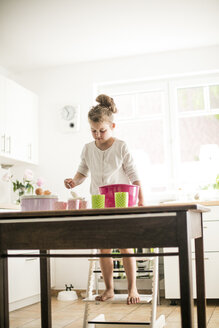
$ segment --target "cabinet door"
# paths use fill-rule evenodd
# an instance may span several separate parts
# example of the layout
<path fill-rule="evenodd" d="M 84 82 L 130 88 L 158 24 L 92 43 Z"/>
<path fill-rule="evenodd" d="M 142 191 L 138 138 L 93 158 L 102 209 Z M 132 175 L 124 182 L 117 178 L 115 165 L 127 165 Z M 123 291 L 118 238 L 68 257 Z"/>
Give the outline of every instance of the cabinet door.
<path fill-rule="evenodd" d="M 212 221 L 208 220 L 210 221 L 204 221 L 203 224 L 203 228 L 204 246 L 204 251 L 207 252 L 211 251 L 212 252 L 219 252 L 219 242 L 218 238 L 219 224 L 219 220 L 217 221 Z M 192 242 L 192 251 L 193 253 L 195 248 L 194 246 L 194 242 Z"/>
<path fill-rule="evenodd" d="M 39 258 L 9 258 L 8 262 L 9 282 L 9 302 L 14 302 L 36 295 L 40 294 L 40 281 L 39 262 Z"/>
<path fill-rule="evenodd" d="M 219 221 L 205 221 L 204 223 L 203 221 L 203 226 L 204 244 L 204 251 L 215 251 L 219 252 L 219 242 L 218 237 L 219 225 Z"/>
<path fill-rule="evenodd" d="M 24 143 L 25 151 L 25 160 L 28 162 L 36 164 L 38 163 L 38 97 L 30 91 L 29 90 L 25 90 L 25 96 L 24 113 L 26 124 L 23 143 Z"/>
<path fill-rule="evenodd" d="M 219 220 L 219 206 L 209 206 L 210 211 L 205 213 L 203 213 L 203 221 L 207 221 L 211 220 L 209 221 L 215 220 Z"/>
<path fill-rule="evenodd" d="M 219 298 L 218 269 L 219 271 L 219 252 L 205 252 L 204 256 L 205 270 L 206 295 L 206 298 Z M 176 299 L 180 298 L 179 285 L 179 264 L 178 257 L 165 257 L 164 260 L 165 287 L 165 298 L 170 299 Z M 196 281 L 195 258 L 193 253 L 192 261 L 193 283 L 194 288 L 193 289 L 193 295 L 196 299 Z M 171 249 L 171 251 L 177 251 L 177 249 Z M 170 249 L 167 250 L 170 251 Z"/>
<path fill-rule="evenodd" d="M 206 298 L 211 299 L 215 299 L 219 298 L 219 287 L 218 280 L 219 260 L 219 253 L 213 252 L 211 253 L 205 253 L 204 258 L 205 268 L 205 272 L 206 292 Z M 196 278 L 195 259 L 193 255 L 193 282 L 196 287 Z M 197 296 L 196 292 L 196 288 L 194 288 L 194 298 L 198 297 Z"/>
<path fill-rule="evenodd" d="M 7 78 L 6 85 L 6 123 L 5 121 L 6 127 L 6 152 L 7 156 L 11 157 L 18 160 L 22 160 L 24 156 L 24 149 L 22 144 L 23 136 L 25 128 L 25 120 L 23 108 L 23 104 L 25 99 L 25 94 L 24 96 L 23 88 L 13 81 Z"/>
<path fill-rule="evenodd" d="M 1 122 L 3 122 L 4 130 L 0 126 L 1 138 L 1 155 L 11 159 L 16 160 L 33 163 L 37 164 L 38 160 L 38 109 L 37 96 L 28 90 L 9 79 L 5 79 L 4 104 L 3 108 L 6 110 L 0 112 Z M 0 89 L 2 84 L 0 79 Z"/>

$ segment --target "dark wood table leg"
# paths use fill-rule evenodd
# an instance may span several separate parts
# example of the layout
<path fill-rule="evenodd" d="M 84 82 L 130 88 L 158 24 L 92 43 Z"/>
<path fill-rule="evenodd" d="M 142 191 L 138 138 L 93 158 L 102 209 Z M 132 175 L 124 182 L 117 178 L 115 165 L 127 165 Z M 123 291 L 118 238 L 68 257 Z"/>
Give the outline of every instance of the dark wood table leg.
<path fill-rule="evenodd" d="M 8 252 L 3 251 L 0 251 L 0 328 L 9 328 L 9 314 L 8 295 L 8 261 L 7 257 L 1 257 Z"/>
<path fill-rule="evenodd" d="M 191 249 L 190 228 L 190 224 L 189 219 L 186 212 L 178 212 L 177 215 L 177 230 L 179 249 L 179 263 L 180 285 L 181 309 L 181 322 L 183 328 L 194 328 L 194 316 L 193 314 L 194 310 L 194 306 L 192 284 L 192 266 Z"/>
<path fill-rule="evenodd" d="M 205 284 L 204 263 L 204 257 L 203 236 L 203 226 L 202 229 L 202 237 L 200 238 L 195 239 L 195 248 L 196 258 L 195 256 L 196 264 L 196 278 L 197 298 L 197 306 L 198 326 L 200 328 L 205 328 L 207 327 L 206 320 L 206 305 L 205 288 Z"/>
<path fill-rule="evenodd" d="M 45 257 L 46 258 L 40 258 L 40 272 L 41 292 L 41 327 L 44 328 L 50 328 L 52 327 L 51 318 L 51 296 L 50 269 L 50 259 Z M 40 250 L 40 254 L 48 254 L 49 252 L 50 251 L 44 250 Z"/>

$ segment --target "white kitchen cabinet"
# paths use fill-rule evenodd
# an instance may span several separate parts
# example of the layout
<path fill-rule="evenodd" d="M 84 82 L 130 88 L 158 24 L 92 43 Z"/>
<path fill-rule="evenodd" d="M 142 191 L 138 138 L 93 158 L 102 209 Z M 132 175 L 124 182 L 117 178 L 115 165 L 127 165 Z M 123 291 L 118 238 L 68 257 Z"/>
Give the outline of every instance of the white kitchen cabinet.
<path fill-rule="evenodd" d="M 205 268 L 206 288 L 206 297 L 210 299 L 218 299 L 219 297 L 219 285 L 218 281 L 219 263 L 219 252 L 206 252 L 205 255 Z M 196 293 L 195 296 L 196 298 Z"/>
<path fill-rule="evenodd" d="M 36 303 L 40 301 L 40 264 L 39 258 L 34 257 L 20 258 L 15 258 L 13 257 L 8 259 L 8 267 L 9 301 L 9 310 L 12 311 L 32 304 Z M 55 287 L 54 274 L 54 259 L 50 259 L 51 283 L 51 288 Z M 36 254 L 40 251 L 32 250 L 24 250 L 22 251 L 9 251 L 9 254 Z"/>
<path fill-rule="evenodd" d="M 8 271 L 9 305 L 9 310 L 12 311 L 22 307 L 30 305 L 40 301 L 40 271 L 39 258 L 30 257 L 26 258 L 18 258 L 12 257 L 8 259 Z M 7 252 L 10 254 L 36 254 L 40 252 L 36 250 L 19 250 L 21 251 L 13 250 Z M 14 205 L 10 207 L 2 206 L 0 203 L 0 212 L 19 211 Z"/>
<path fill-rule="evenodd" d="M 210 206 L 211 212 L 203 213 L 203 224 L 204 246 L 204 252 L 205 274 L 206 294 L 206 298 L 219 298 L 218 269 L 219 271 L 219 243 L 218 239 L 219 223 L 219 206 Z M 164 257 L 164 270 L 165 292 L 165 297 L 168 299 L 176 299 L 180 298 L 179 285 L 179 269 L 178 271 L 179 264 L 178 257 Z M 193 291 L 194 297 L 196 299 L 195 264 L 194 252 L 192 260 L 193 264 L 193 275 L 194 289 Z M 164 250 L 168 252 L 176 252 L 177 248 L 169 248 Z M 194 251 L 194 241 L 192 244 L 192 250 Z"/>
<path fill-rule="evenodd" d="M 22 94 L 22 108 L 19 109 L 22 114 L 23 120 L 23 128 L 21 134 L 21 141 L 22 157 L 24 161 L 32 163 L 38 163 L 38 100 L 37 96 L 30 91 L 24 88 L 19 92 Z"/>
<path fill-rule="evenodd" d="M 0 146 L 1 152 L 0 154 L 2 158 L 6 158 L 8 163 L 13 160 L 18 161 L 22 161 L 30 163 L 37 164 L 38 160 L 38 99 L 36 95 L 13 81 L 7 78 L 0 76 L 0 116 L 1 120 L 0 127 L 1 140 L 0 138 L 1 148 Z"/>
<path fill-rule="evenodd" d="M 8 258 L 8 269 L 9 277 L 8 275 L 9 287 L 9 307 L 11 311 L 21 307 L 29 305 L 39 301 L 40 299 L 40 274 L 39 259 L 34 257 L 30 257 L 26 258 Z M 36 251 L 23 251 L 23 253 L 30 254 L 36 254 Z M 12 251 L 8 253 L 22 253 L 22 251 Z"/>

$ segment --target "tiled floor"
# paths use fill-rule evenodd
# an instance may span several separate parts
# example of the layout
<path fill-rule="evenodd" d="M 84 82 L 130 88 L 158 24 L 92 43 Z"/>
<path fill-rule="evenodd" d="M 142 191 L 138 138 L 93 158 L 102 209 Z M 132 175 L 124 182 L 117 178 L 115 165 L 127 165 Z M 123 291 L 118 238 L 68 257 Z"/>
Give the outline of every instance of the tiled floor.
<path fill-rule="evenodd" d="M 94 318 L 99 314 L 104 313 L 106 320 L 117 321 L 149 321 L 150 309 L 150 305 L 141 304 L 141 305 L 129 305 L 99 303 L 98 305 L 94 304 L 91 304 L 90 319 Z M 70 328 L 82 328 L 84 309 L 84 303 L 81 299 L 73 302 L 62 302 L 53 297 L 52 300 L 52 328 L 59 328 L 63 327 Z M 10 312 L 10 328 L 41 328 L 40 311 L 40 303 L 32 305 L 12 312 Z M 168 301 L 162 299 L 161 304 L 158 308 L 158 315 L 164 314 L 166 319 L 166 328 L 177 328 L 181 327 L 180 320 L 180 306 L 171 306 Z M 207 328 L 219 328 L 219 302 L 210 301 L 207 306 Z M 197 327 L 196 312 L 196 306 L 195 309 L 195 327 Z"/>

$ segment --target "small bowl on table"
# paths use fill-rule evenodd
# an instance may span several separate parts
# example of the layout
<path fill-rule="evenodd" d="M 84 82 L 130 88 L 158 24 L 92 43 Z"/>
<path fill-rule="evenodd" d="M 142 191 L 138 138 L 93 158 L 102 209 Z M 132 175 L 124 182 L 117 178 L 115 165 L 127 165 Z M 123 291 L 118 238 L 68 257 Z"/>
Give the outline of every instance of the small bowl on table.
<path fill-rule="evenodd" d="M 54 210 L 54 205 L 58 200 L 58 196 L 54 195 L 25 195 L 21 197 L 21 210 L 24 211 L 45 211 Z"/>

